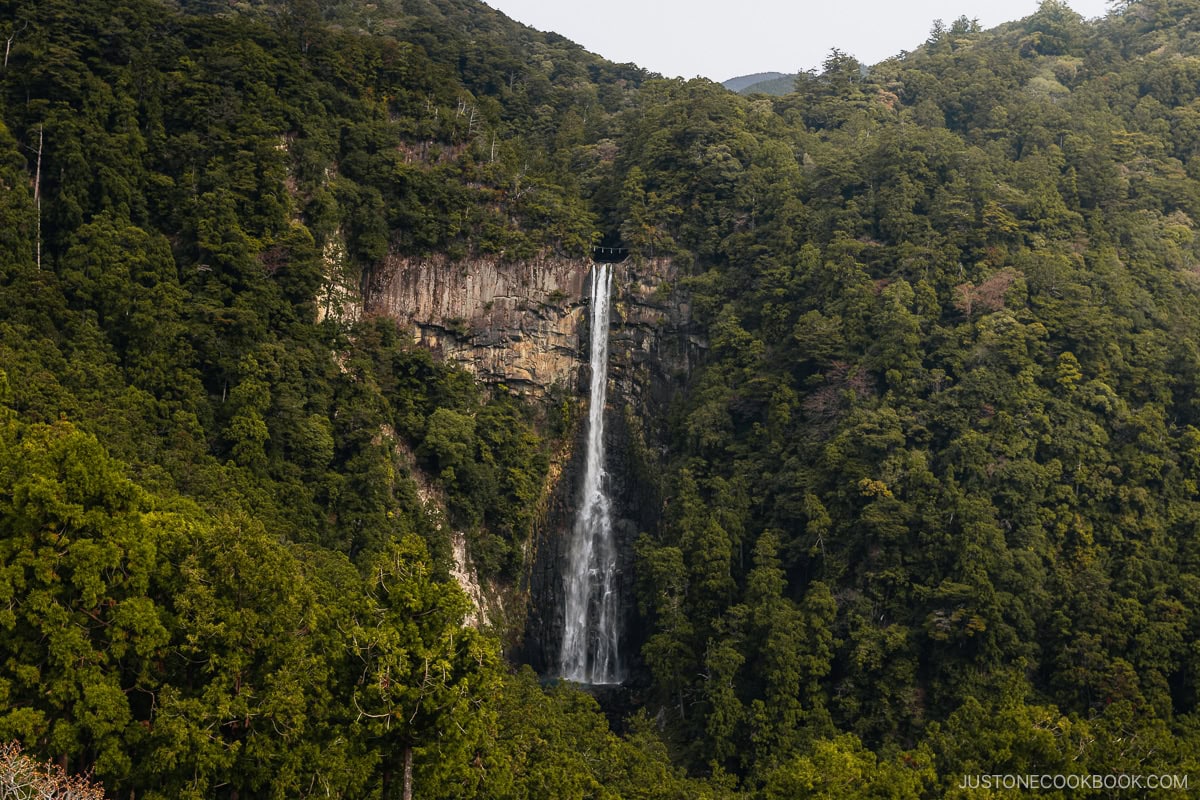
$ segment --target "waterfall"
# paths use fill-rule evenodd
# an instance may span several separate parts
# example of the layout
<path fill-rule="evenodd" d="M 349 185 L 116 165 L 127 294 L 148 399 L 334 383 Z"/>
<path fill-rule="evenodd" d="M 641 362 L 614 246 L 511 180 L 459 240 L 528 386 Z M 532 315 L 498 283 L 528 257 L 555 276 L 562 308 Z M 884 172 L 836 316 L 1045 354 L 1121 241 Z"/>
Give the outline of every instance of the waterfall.
<path fill-rule="evenodd" d="M 604 412 L 606 391 L 610 293 L 612 270 L 611 264 L 595 263 L 591 279 L 590 357 L 590 388 L 585 468 L 581 504 L 574 523 L 564 575 L 565 612 L 560 662 L 561 676 L 569 680 L 591 684 L 615 684 L 621 681 L 619 650 L 619 609 L 617 589 L 618 556 L 612 525 L 611 501 L 607 493 L 604 463 Z"/>

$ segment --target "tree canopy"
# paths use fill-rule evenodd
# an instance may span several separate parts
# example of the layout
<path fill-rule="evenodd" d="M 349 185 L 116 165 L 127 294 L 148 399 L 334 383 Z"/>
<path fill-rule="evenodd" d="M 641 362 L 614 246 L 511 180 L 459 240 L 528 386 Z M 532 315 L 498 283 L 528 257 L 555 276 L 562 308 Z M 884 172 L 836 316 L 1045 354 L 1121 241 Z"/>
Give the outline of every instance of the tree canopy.
<path fill-rule="evenodd" d="M 0 0 L 6 51 L 0 83 L 0 741 L 99 782 L 111 796 L 214 797 L 421 797 L 952 797 L 962 776 L 983 773 L 1189 773 L 1197 761 L 1200 482 L 1199 59 L 1194 0 L 1138 0 L 1090 23 L 1054 0 L 1026 19 L 987 32 L 966 18 L 936 27 L 912 53 L 869 67 L 838 50 L 783 97 L 737 96 L 708 81 L 667 81 L 530 30 L 471 0 L 207 2 Z M 635 544 L 640 663 L 614 726 L 592 697 L 505 661 L 509 632 L 463 626 L 469 603 L 451 578 L 453 530 L 463 534 L 481 579 L 512 589 L 524 580 L 541 498 L 571 415 L 440 363 L 386 317 L 343 313 L 393 255 L 443 254 L 468 269 L 474 256 L 516 261 L 546 252 L 581 260 L 600 239 L 620 240 L 634 259 L 669 258 L 678 270 L 702 355 L 648 453 L 647 496 L 663 499 Z"/>

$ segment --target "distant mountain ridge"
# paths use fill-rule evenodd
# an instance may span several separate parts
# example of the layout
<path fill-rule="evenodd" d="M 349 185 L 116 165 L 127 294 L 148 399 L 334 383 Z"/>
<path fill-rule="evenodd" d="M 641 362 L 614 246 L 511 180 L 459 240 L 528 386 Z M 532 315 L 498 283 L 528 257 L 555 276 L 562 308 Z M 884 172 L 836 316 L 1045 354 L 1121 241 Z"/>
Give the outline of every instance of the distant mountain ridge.
<path fill-rule="evenodd" d="M 763 72 L 735 77 L 722 82 L 722 86 L 732 91 L 741 93 L 746 89 L 759 83 L 771 81 L 786 77 L 786 73 L 774 72 Z"/>
<path fill-rule="evenodd" d="M 729 79 L 722 84 L 726 88 L 743 95 L 758 94 L 765 94 L 777 96 L 784 96 L 794 91 L 795 81 L 799 77 L 798 73 L 790 73 L 766 72 Z"/>

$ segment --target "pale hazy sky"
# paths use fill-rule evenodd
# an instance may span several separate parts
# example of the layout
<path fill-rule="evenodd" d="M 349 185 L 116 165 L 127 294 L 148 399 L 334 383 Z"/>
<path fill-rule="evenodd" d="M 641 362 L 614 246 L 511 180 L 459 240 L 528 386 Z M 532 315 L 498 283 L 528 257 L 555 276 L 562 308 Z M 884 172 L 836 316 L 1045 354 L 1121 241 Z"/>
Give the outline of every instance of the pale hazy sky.
<path fill-rule="evenodd" d="M 905 50 L 912 50 L 927 38 L 934 19 L 943 19 L 947 25 L 960 16 L 977 19 L 985 29 L 1030 15 L 1037 9 L 1040 0 L 862 0 L 850 3 L 843 0 L 720 0 L 484 0 L 514 19 L 541 30 L 557 32 L 612 61 L 633 63 L 669 77 L 707 77 L 719 82 L 743 74 L 772 71 L 789 73 L 818 68 L 833 46 L 870 65 Z M 1108 0 L 1067 0 L 1070 6 L 1087 19 L 1105 15 Z"/>

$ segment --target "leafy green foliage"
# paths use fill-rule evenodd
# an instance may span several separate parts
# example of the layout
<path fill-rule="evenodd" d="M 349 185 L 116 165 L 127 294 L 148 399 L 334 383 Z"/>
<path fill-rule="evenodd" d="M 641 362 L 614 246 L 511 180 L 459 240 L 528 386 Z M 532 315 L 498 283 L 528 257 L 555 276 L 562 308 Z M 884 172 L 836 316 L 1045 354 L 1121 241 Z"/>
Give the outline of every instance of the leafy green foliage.
<path fill-rule="evenodd" d="M 281 541 L 244 514 L 212 515 L 188 501 L 154 495 L 134 483 L 93 437 L 64 422 L 49 426 L 20 424 L 5 407 L 0 442 L 0 604 L 1 734 L 53 755 L 60 764 L 94 771 L 110 791 L 154 798 L 209 796 L 226 788 L 248 796 L 392 796 L 398 794 L 410 752 L 413 781 L 430 797 L 537 796 L 557 780 L 569 797 L 600 787 L 611 796 L 678 797 L 711 797 L 668 765 L 664 751 L 646 724 L 629 740 L 612 734 L 592 699 L 566 686 L 545 694 L 529 673 L 506 675 L 493 637 L 461 625 L 469 603 L 456 585 L 440 580 L 423 541 L 414 534 L 403 535 L 357 570 L 343 554 Z M 586 747 L 603 753 L 596 762 L 579 762 Z"/>
<path fill-rule="evenodd" d="M 674 420 L 664 523 L 638 544 L 639 606 L 652 624 L 642 651 L 671 740 L 693 767 L 730 769 L 769 796 L 853 796 L 853 789 L 824 784 L 830 774 L 856 775 L 866 795 L 879 779 L 898 796 L 944 796 L 953 773 L 1075 769 L 1035 743 L 1052 718 L 1065 730 L 1123 724 L 1178 754 L 1194 746 L 1189 637 L 1199 622 L 1188 610 L 1195 576 L 1191 529 L 1197 514 L 1188 452 L 1195 421 L 1193 352 L 1197 347 L 1193 176 L 1176 118 L 1195 98 L 1171 82 L 1191 68 L 1190 7 L 1137 3 L 1090 26 L 1061 3 L 1047 2 L 1029 19 L 985 33 L 967 20 L 939 27 L 919 51 L 868 69 L 838 51 L 785 98 L 735 98 L 701 82 L 647 85 L 641 119 L 629 118 L 617 162 L 630 245 L 645 255 L 666 251 L 691 267 L 687 284 L 710 349 Z M 974 741 L 998 719 L 1032 749 L 1026 761 L 1002 765 L 1002 754 L 1025 746 L 996 740 L 981 745 L 972 764 L 952 757 L 951 738 Z M 1121 760 L 1098 744 L 1075 750 L 1088 765 Z M 979 713 L 952 735 L 940 727 Z"/>
<path fill-rule="evenodd" d="M 0 2 L 16 36 L 0 80 L 0 582 L 0 738 L 98 777 L 115 796 L 396 797 L 411 778 L 426 797 L 954 796 L 959 776 L 983 772 L 1188 772 L 1196 763 L 1200 430 L 1197 283 L 1200 153 L 1194 8 L 1188 2 L 1128 2 L 1094 25 L 1052 0 L 1027 19 L 986 33 L 968 19 L 936 27 L 916 52 L 869 68 L 839 50 L 784 97 L 737 97 L 705 81 L 653 81 L 465 0 L 416 2 L 66 3 Z M 517 584 L 549 467 L 537 409 L 437 362 L 386 319 L 326 313 L 374 284 L 392 254 L 586 255 L 597 236 L 622 239 L 635 258 L 673 258 L 707 354 L 673 408 L 661 467 L 662 517 L 635 545 L 642 665 L 626 735 L 614 735 L 589 696 L 504 670 L 493 634 L 461 627 L 467 601 L 448 580 L 451 529 L 463 532 L 482 578 Z"/>

